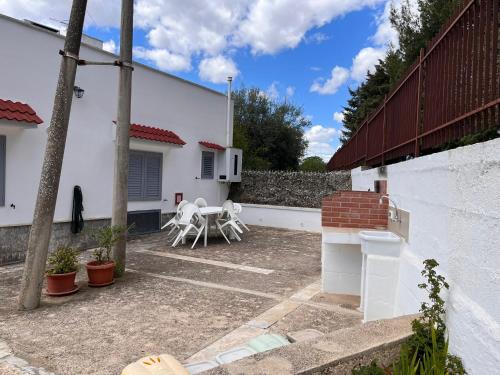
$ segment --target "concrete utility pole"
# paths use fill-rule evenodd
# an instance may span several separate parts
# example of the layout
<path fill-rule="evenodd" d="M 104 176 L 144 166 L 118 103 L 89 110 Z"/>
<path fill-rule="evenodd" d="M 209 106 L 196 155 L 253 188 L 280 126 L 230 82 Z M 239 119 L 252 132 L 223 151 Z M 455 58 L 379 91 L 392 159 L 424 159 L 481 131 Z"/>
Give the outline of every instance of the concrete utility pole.
<path fill-rule="evenodd" d="M 87 0 L 73 0 L 71 12 L 64 47 L 50 125 L 39 187 L 32 225 L 31 227 L 18 304 L 20 309 L 33 309 L 39 307 L 43 279 L 45 271 L 52 226 L 59 185 L 73 94 L 73 91 L 84 22 Z"/>
<path fill-rule="evenodd" d="M 116 127 L 115 161 L 114 166 L 114 178 L 112 212 L 112 225 L 127 227 L 128 182 L 129 146 L 129 136 L 131 105 L 132 61 L 133 19 L 133 0 L 122 0 L 120 46 L 120 65 L 118 111 Z M 126 233 L 124 233 L 113 249 L 113 257 L 116 263 L 118 270 L 124 270 L 126 262 Z"/>

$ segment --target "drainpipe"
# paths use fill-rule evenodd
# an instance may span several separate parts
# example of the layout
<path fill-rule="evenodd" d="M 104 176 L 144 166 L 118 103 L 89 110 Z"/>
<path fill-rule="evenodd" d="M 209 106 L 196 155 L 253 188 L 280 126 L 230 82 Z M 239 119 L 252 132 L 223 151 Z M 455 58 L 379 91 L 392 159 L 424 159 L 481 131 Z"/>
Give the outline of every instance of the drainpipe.
<path fill-rule="evenodd" d="M 227 106 L 227 122 L 226 127 L 227 125 L 226 132 L 226 145 L 228 148 L 232 147 L 233 143 L 233 123 L 231 113 L 231 103 L 232 81 L 232 77 L 229 76 L 227 80 L 228 82 Z"/>

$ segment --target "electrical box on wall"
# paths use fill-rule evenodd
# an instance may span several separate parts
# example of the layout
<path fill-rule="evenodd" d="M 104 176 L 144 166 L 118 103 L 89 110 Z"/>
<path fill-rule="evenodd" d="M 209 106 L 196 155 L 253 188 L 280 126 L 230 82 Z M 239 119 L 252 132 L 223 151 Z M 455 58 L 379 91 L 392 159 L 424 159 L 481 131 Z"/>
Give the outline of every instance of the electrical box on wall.
<path fill-rule="evenodd" d="M 241 182 L 242 156 L 242 150 L 235 148 L 226 148 L 225 151 L 218 153 L 218 180 L 221 182 Z"/>

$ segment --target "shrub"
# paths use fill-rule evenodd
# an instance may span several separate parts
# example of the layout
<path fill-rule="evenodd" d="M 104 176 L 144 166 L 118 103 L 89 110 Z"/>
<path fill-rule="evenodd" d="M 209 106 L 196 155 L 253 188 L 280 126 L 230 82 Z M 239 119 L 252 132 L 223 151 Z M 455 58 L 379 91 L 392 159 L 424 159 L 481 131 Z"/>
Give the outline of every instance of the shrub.
<path fill-rule="evenodd" d="M 422 302 L 420 311 L 422 316 L 412 322 L 413 335 L 409 339 L 404 350 L 407 350 L 410 355 L 415 355 L 421 365 L 426 361 L 433 364 L 434 369 L 440 368 L 442 364 L 446 370 L 443 374 L 465 375 L 466 373 L 460 358 L 448 354 L 448 342 L 446 338 L 445 309 L 445 303 L 441 296 L 441 290 L 450 288 L 444 277 L 435 271 L 439 264 L 435 259 L 428 259 L 424 261 L 424 268 L 421 273 L 427 281 L 418 285 L 419 288 L 427 291 L 429 302 Z M 441 372 L 426 372 L 421 369 L 421 374 L 429 374 L 436 375 Z M 440 352 L 444 357 L 438 358 Z"/>
<path fill-rule="evenodd" d="M 418 287 L 427 291 L 429 302 L 422 302 L 420 311 L 422 315 L 412 322 L 413 335 L 408 339 L 407 343 L 402 346 L 399 361 L 393 364 L 392 369 L 381 369 L 374 360 L 369 366 L 357 367 L 351 371 L 353 375 L 381 375 L 385 374 L 402 375 L 466 375 L 461 359 L 448 353 L 448 341 L 446 337 L 445 310 L 445 303 L 441 296 L 441 290 L 450 288 L 443 275 L 437 274 L 436 269 L 439 265 L 435 259 L 426 259 L 424 263 L 424 268 L 421 273 L 427 281 L 418 285 Z"/>
<path fill-rule="evenodd" d="M 446 327 L 444 319 L 445 311 L 444 305 L 445 303 L 440 294 L 443 288 L 448 290 L 449 286 L 442 275 L 437 274 L 435 269 L 439 264 L 435 259 L 428 259 L 424 261 L 424 269 L 421 273 L 427 281 L 418 285 L 419 288 L 427 291 L 429 302 L 422 302 L 420 310 L 422 316 L 412 322 L 412 327 L 414 334 L 408 341 L 408 347 L 410 355 L 418 351 L 418 358 L 422 358 L 427 347 L 432 347 L 431 329 L 435 330 L 437 344 L 441 347 L 445 344 L 445 335 Z"/>
<path fill-rule="evenodd" d="M 48 260 L 49 264 L 52 268 L 47 271 L 47 274 L 62 274 L 74 272 L 78 270 L 78 251 L 68 246 L 60 246 L 51 254 Z"/>
<path fill-rule="evenodd" d="M 95 260 L 98 264 L 102 264 L 111 261 L 111 253 L 113 246 L 117 243 L 120 238 L 128 229 L 124 227 L 118 226 L 107 226 L 92 234 L 93 239 L 97 241 L 98 247 L 94 250 L 93 255 Z"/>

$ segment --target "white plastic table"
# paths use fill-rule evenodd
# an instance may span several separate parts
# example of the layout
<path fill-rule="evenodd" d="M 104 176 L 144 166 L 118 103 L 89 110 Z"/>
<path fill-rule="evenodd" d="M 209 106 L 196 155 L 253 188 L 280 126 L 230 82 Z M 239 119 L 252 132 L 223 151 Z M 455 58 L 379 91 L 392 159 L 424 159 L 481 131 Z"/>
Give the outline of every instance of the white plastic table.
<path fill-rule="evenodd" d="M 209 216 L 212 215 L 216 215 L 222 213 L 222 207 L 212 206 L 208 206 L 206 207 L 201 207 L 200 210 L 201 214 L 205 217 L 206 221 L 206 223 L 204 231 L 204 247 L 208 246 L 207 245 L 208 230 L 209 224 Z"/>

